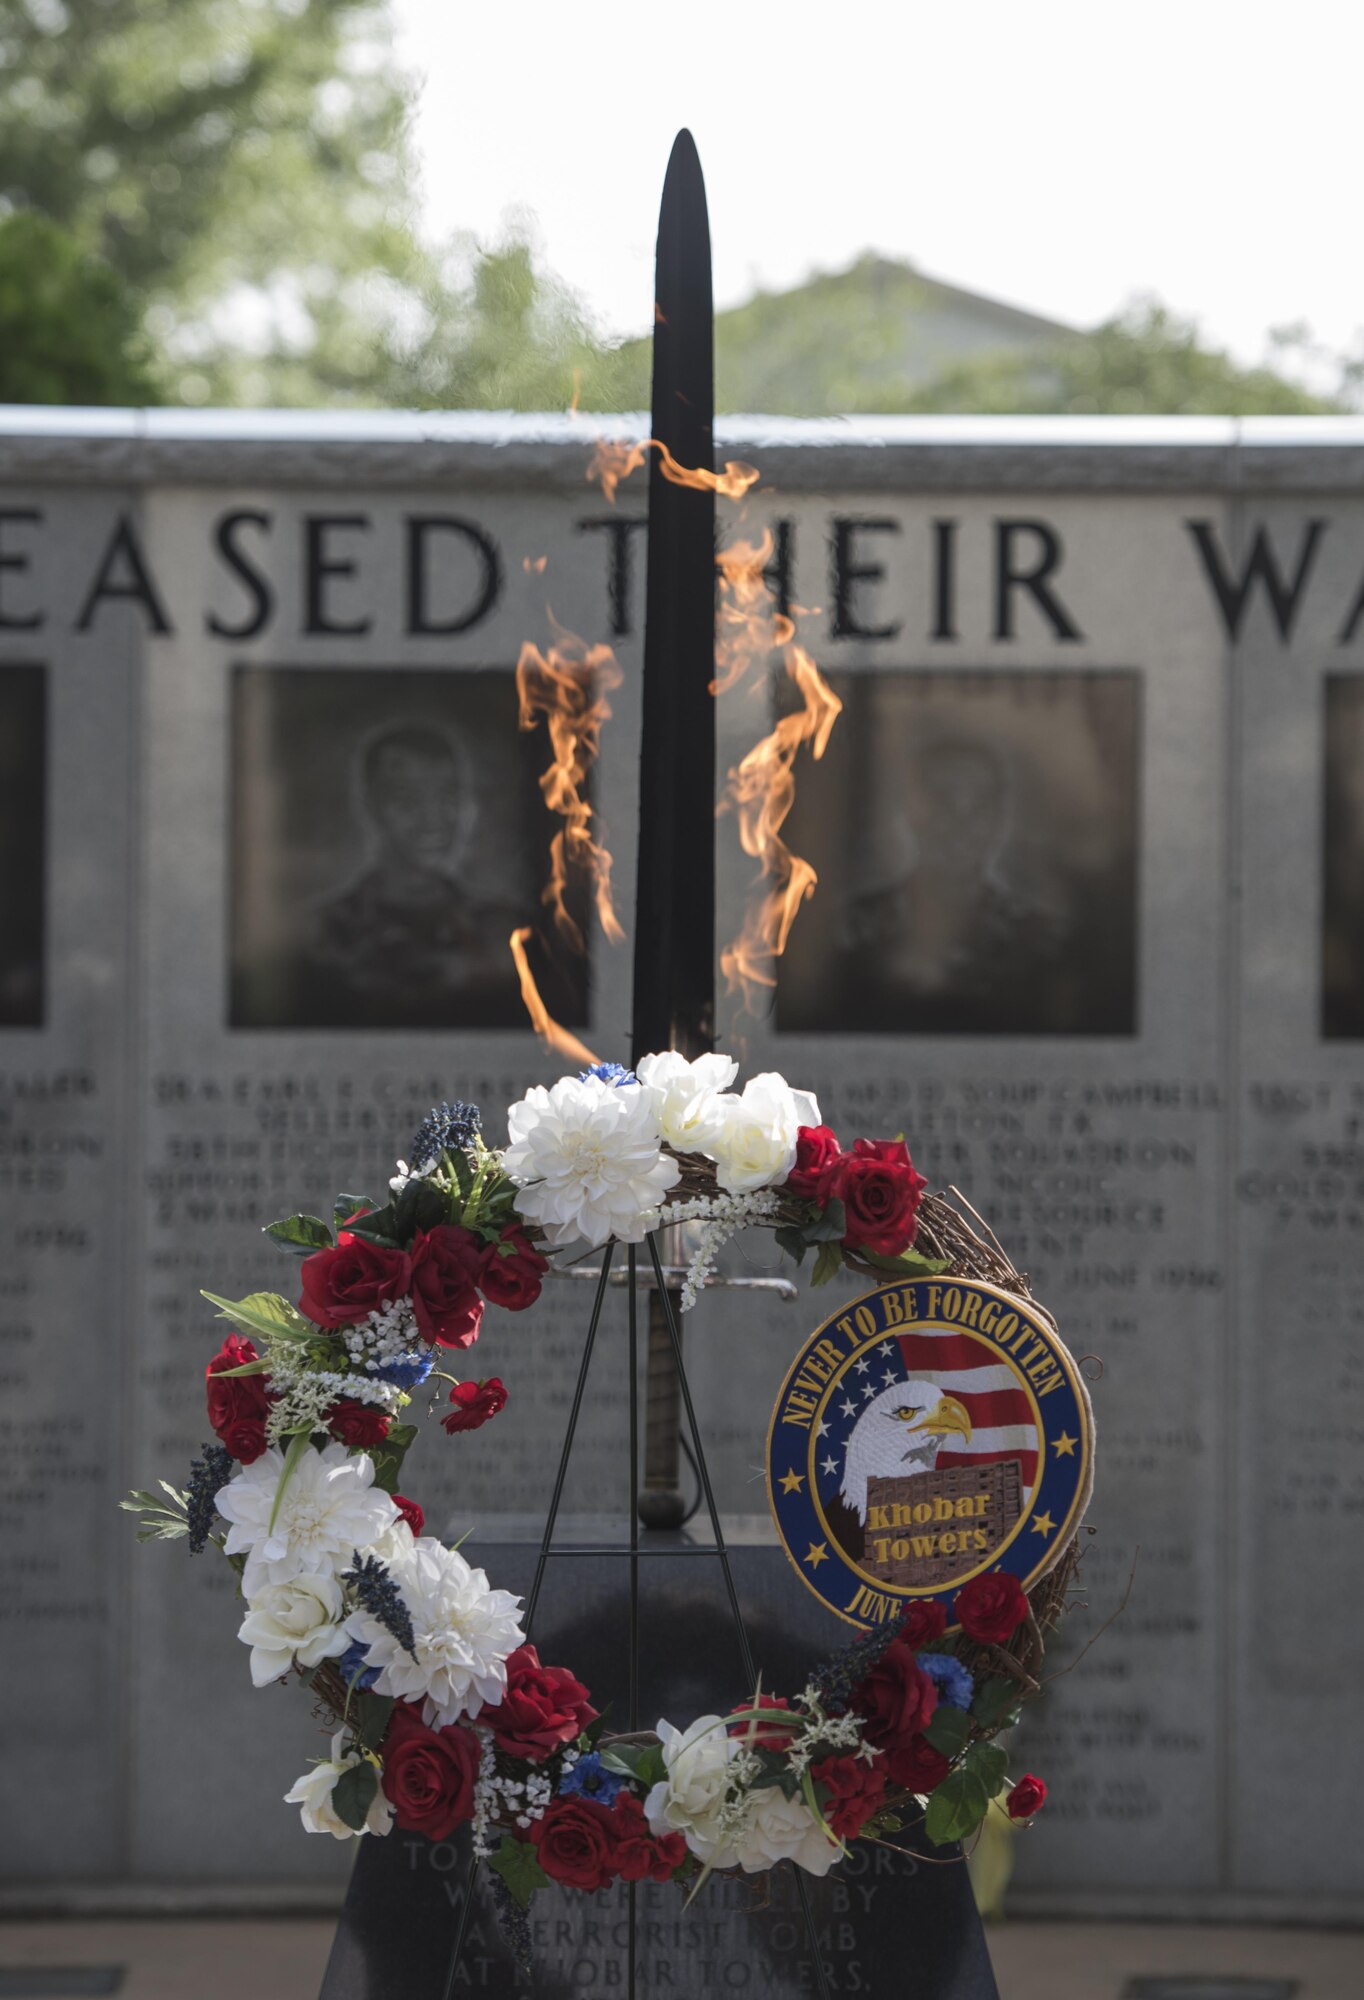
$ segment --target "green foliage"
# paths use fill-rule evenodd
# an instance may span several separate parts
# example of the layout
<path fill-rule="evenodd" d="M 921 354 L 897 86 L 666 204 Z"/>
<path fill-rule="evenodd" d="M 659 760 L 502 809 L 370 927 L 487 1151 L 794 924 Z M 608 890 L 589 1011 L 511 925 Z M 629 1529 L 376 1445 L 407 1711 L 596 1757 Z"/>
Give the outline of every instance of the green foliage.
<path fill-rule="evenodd" d="M 1312 395 L 1267 367 L 1243 368 L 1225 353 L 1201 343 L 1196 325 L 1148 299 L 1091 332 L 1070 337 L 1036 353 L 988 355 L 947 370 L 931 384 L 893 405 L 895 409 L 939 413 L 1255 415 L 1327 413 L 1344 407 L 1342 400 Z"/>
<path fill-rule="evenodd" d="M 217 1316 L 227 1320 L 243 1332 L 260 1334 L 272 1340 L 306 1341 L 316 1339 L 319 1329 L 282 1296 L 268 1293 L 256 1293 L 236 1303 L 203 1289 L 200 1295 L 220 1309 Z"/>
<path fill-rule="evenodd" d="M 929 1840 L 938 1846 L 965 1839 L 979 1824 L 988 1808 L 991 1795 L 982 1777 L 974 1771 L 964 1767 L 949 1773 L 930 1795 L 923 1828 Z"/>
<path fill-rule="evenodd" d="M 104 405 L 153 401 L 155 390 L 138 305 L 118 273 L 82 245 L 72 233 L 46 218 L 28 211 L 0 217 L 0 403 Z"/>
<path fill-rule="evenodd" d="M 305 1214 L 299 1214 L 275 1222 L 265 1228 L 263 1233 L 286 1249 L 306 1255 L 320 1248 L 331 1247 L 333 1241 L 331 1229 L 321 1219 Z"/>
<path fill-rule="evenodd" d="M 147 1490 L 133 1490 L 127 1498 L 118 1502 L 120 1509 L 141 1516 L 136 1539 L 141 1543 L 154 1539 L 176 1540 L 188 1535 L 188 1522 L 186 1518 L 186 1496 L 161 1479 L 158 1483 L 170 1502 Z"/>
<path fill-rule="evenodd" d="M 967 1712 L 952 1705 L 940 1702 L 924 1732 L 929 1743 L 942 1754 L 955 1759 L 965 1748 L 971 1732 L 972 1721 Z"/>
<path fill-rule="evenodd" d="M 498 1874 L 517 1905 L 523 1910 L 527 1909 L 536 1890 L 548 1885 L 549 1878 L 540 1865 L 535 1847 L 531 1843 L 518 1841 L 509 1835 L 504 1835 L 497 1850 L 490 1857 L 488 1865 Z"/>
<path fill-rule="evenodd" d="M 1011 1726 L 1016 1717 L 1020 1698 L 1018 1684 L 1006 1677 L 995 1677 L 983 1681 L 976 1689 L 971 1712 L 973 1719 L 984 1729 L 991 1730 Z"/>
<path fill-rule="evenodd" d="M 332 1807 L 338 1818 L 358 1833 L 363 1829 L 378 1788 L 378 1775 L 373 1765 L 365 1759 L 346 1769 L 337 1780 L 332 1792 Z"/>
<path fill-rule="evenodd" d="M 405 1457 L 418 1433 L 418 1426 L 411 1424 L 394 1424 L 390 1428 L 381 1446 L 370 1448 L 369 1454 L 375 1466 L 374 1485 L 391 1495 L 398 1491 Z"/>

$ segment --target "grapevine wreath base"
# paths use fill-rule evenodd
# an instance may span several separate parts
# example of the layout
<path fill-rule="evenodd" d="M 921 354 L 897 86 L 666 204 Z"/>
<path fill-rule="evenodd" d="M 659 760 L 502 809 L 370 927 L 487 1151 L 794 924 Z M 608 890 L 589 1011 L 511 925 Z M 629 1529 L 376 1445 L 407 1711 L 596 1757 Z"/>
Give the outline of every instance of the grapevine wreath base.
<path fill-rule="evenodd" d="M 694 1245 L 683 1309 L 706 1283 L 720 1245 L 741 1227 L 762 1226 L 821 1285 L 846 1265 L 881 1281 L 946 1273 L 985 1280 L 1026 1300 L 1028 1285 L 970 1213 L 927 1190 L 902 1139 L 840 1145 L 810 1096 L 769 1072 L 735 1092 L 732 1061 L 660 1054 L 629 1072 L 610 1064 L 532 1091 L 508 1110 L 509 1145 L 488 1148 L 474 1107 L 442 1104 L 425 1121 L 383 1201 L 340 1195 L 332 1224 L 296 1214 L 266 1232 L 302 1259 L 300 1296 L 208 1297 L 233 1329 L 207 1365 L 208 1418 L 217 1440 L 194 1462 L 187 1486 L 131 1495 L 143 1539 L 187 1539 L 193 1554 L 215 1545 L 237 1572 L 254 1684 L 294 1677 L 308 1688 L 331 1743 L 287 1793 L 309 1830 L 342 1839 L 402 1829 L 444 1841 L 463 1825 L 498 1879 L 499 1902 L 515 1935 L 536 1889 L 552 1882 L 591 1893 L 616 1880 L 678 1881 L 692 1895 L 714 1870 L 760 1876 L 784 1859 L 820 1877 L 858 1840 L 885 1841 L 913 1822 L 937 1845 L 971 1836 L 991 1807 L 1028 1820 L 1047 1790 L 1030 1774 L 1011 1784 L 1000 1736 L 1039 1692 L 1045 1637 L 1062 1615 L 1078 1555 L 1073 1538 L 1030 1592 L 1002 1568 L 971 1576 L 945 1605 L 928 1597 L 818 1666 L 800 1690 L 749 1689 L 730 1711 L 642 1733 L 613 1733 L 570 1667 L 542 1663 L 520 1622 L 520 1602 L 426 1529 L 421 1505 L 399 1491 L 419 1403 L 454 1437 L 497 1417 L 508 1401 L 499 1377 L 457 1379 L 447 1364 L 479 1339 L 486 1306 L 515 1313 L 533 1307 L 553 1258 L 687 1222 Z"/>

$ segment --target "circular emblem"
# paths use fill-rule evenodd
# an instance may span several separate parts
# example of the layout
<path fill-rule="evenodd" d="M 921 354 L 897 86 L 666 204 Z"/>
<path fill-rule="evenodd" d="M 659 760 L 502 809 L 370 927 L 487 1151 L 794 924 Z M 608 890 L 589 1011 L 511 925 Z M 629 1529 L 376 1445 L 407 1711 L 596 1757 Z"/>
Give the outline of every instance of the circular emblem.
<path fill-rule="evenodd" d="M 1093 1424 L 1088 1395 L 1072 1357 L 1046 1323 L 1022 1301 L 982 1281 L 942 1277 L 885 1285 L 840 1308 L 810 1336 L 786 1374 L 767 1437 L 770 1506 L 786 1553 L 809 1588 L 838 1616 L 864 1627 L 896 1618 L 909 1600 L 940 1597 L 953 1624 L 951 1599 L 963 1581 L 985 1570 L 1008 1569 L 1027 1588 L 1060 1559 L 1083 1514 L 1092 1486 Z"/>

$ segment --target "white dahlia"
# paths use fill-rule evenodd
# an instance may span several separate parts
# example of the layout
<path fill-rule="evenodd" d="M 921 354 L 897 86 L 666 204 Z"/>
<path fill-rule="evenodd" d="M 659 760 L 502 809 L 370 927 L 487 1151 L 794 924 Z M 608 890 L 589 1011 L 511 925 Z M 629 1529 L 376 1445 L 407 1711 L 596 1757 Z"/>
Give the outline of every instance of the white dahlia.
<path fill-rule="evenodd" d="M 369 1611 L 356 1610 L 347 1621 L 348 1633 L 368 1648 L 368 1665 L 381 1668 L 374 1691 L 404 1699 L 425 1698 L 424 1720 L 438 1728 L 500 1702 L 507 1684 L 506 1658 L 526 1637 L 517 1622 L 521 1599 L 507 1592 L 490 1588 L 484 1570 L 472 1568 L 461 1554 L 431 1537 L 421 1537 L 392 1560 L 389 1573 L 412 1620 L 415 1658 Z"/>
<path fill-rule="evenodd" d="M 725 1094 L 716 1099 L 717 1128 L 702 1150 L 715 1161 L 719 1186 L 728 1193 L 740 1193 L 781 1184 L 795 1162 L 798 1129 L 821 1123 L 818 1103 L 811 1093 L 793 1089 L 778 1073 L 762 1073 L 750 1078 L 741 1094 Z"/>
<path fill-rule="evenodd" d="M 342 1590 L 334 1575 L 302 1575 L 285 1584 L 268 1584 L 251 1600 L 237 1637 L 251 1648 L 250 1670 L 254 1686 L 263 1686 L 283 1676 L 296 1661 L 300 1666 L 315 1667 L 324 1659 L 338 1657 L 349 1644 L 343 1623 L 345 1613 Z"/>
<path fill-rule="evenodd" d="M 663 1155 L 652 1091 L 618 1087 L 590 1074 L 583 1079 L 563 1078 L 551 1088 L 535 1087 L 508 1110 L 510 1142 L 502 1160 L 507 1172 L 519 1185 L 516 1206 L 522 1217 L 542 1226 L 550 1243 L 560 1247 L 582 1238 L 597 1248 L 613 1236 L 626 1243 L 639 1242 L 659 1221 L 659 1202 L 677 1177 L 675 1164 Z"/>
<path fill-rule="evenodd" d="M 738 1062 L 717 1053 L 705 1054 L 692 1061 L 674 1050 L 643 1057 L 636 1066 L 636 1076 L 652 1097 L 662 1137 L 680 1152 L 703 1152 L 723 1123 L 723 1110 L 719 1108 L 719 1093 L 728 1090 L 738 1073 Z"/>
<path fill-rule="evenodd" d="M 381 1789 L 376 1790 L 368 1810 L 363 1828 L 357 1830 L 349 1826 L 334 1810 L 333 1795 L 338 1780 L 361 1760 L 360 1752 L 354 1750 L 343 1758 L 338 1754 L 346 1731 L 338 1731 L 331 1741 L 331 1759 L 320 1761 L 298 1779 L 285 1797 L 285 1802 L 300 1804 L 304 1828 L 311 1833 L 329 1833 L 336 1839 L 354 1838 L 357 1832 L 384 1835 L 390 1831 L 394 1815 L 393 1809 Z"/>
<path fill-rule="evenodd" d="M 350 1455 L 343 1444 L 333 1443 L 320 1452 L 311 1448 L 303 1452 L 290 1477 L 271 1525 L 284 1467 L 284 1455 L 274 1446 L 237 1474 L 215 1499 L 217 1511 L 230 1525 L 225 1545 L 226 1554 L 247 1553 L 242 1589 L 249 1601 L 258 1597 L 266 1586 L 284 1584 L 304 1575 L 333 1576 L 350 1565 L 356 1551 L 365 1551 L 388 1531 L 398 1513 L 390 1497 L 373 1485 L 375 1468 L 367 1454 Z"/>

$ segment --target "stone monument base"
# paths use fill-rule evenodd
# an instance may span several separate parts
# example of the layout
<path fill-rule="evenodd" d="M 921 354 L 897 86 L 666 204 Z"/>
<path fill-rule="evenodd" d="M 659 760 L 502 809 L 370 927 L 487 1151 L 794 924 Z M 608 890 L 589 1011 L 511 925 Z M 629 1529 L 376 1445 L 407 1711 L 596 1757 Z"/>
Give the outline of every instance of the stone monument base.
<path fill-rule="evenodd" d="M 552 1889 L 539 1892 L 531 1909 L 533 1975 L 528 1981 L 498 1926 L 487 1869 L 480 1870 L 459 1964 L 451 1965 L 470 1873 L 469 1835 L 436 1844 L 396 1830 L 384 1839 L 361 1841 L 321 2000 L 446 2000 L 446 1995 L 535 1996 L 535 2000 L 630 2000 L 631 1995 L 747 1994 L 767 2000 L 804 2000 L 822 1990 L 793 1871 L 788 1866 L 757 1880 L 712 1878 L 689 1907 L 678 1886 L 643 1883 L 631 1890 L 624 1883 L 591 1897 Z M 828 1994 L 876 2000 L 998 2000 L 982 1929 L 959 1852 L 920 1847 L 901 1834 L 902 1852 L 863 1843 L 823 1881 L 805 1877 Z M 699 1528 L 641 1537 L 641 1726 L 666 1718 L 679 1723 L 735 1705 L 747 1692 L 719 1565 Z M 550 1562 L 533 1635 L 544 1659 L 573 1667 L 618 1728 L 626 1728 L 628 1558 L 615 1555 L 562 1556 Z M 738 1592 L 765 1691 L 797 1692 L 816 1663 L 851 1638 L 800 1585 L 764 1519 L 725 1522 Z M 538 1524 L 507 1517 L 489 1521 L 464 1550 L 501 1587 L 527 1591 L 538 1551 Z M 561 1517 L 556 1541 L 569 1549 L 619 1539 L 619 1523 Z"/>

